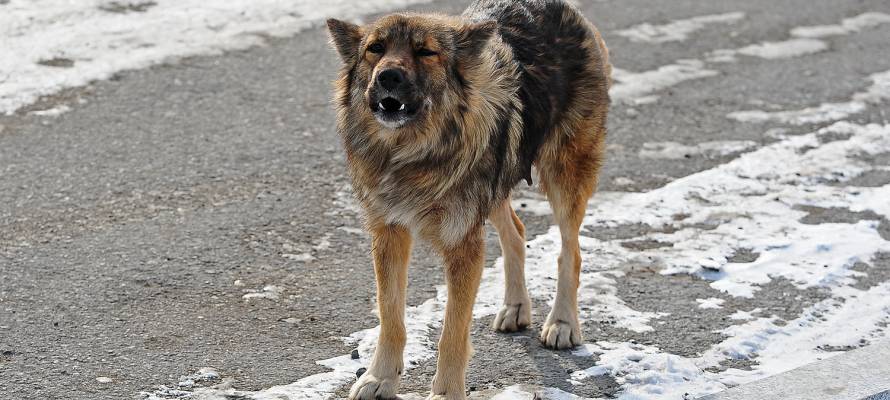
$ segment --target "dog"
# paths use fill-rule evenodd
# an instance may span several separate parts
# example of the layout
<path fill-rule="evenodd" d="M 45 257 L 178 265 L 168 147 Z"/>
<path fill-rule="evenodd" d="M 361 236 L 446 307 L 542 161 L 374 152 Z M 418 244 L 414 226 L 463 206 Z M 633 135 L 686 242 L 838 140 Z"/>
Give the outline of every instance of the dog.
<path fill-rule="evenodd" d="M 558 287 L 553 307 L 543 325 L 540 338 L 546 348 L 567 349 L 583 343 L 576 302 L 581 264 L 578 235 L 587 202 L 594 192 L 604 155 L 611 72 L 607 49 L 598 31 L 575 7 L 561 0 L 475 0 L 460 17 L 431 14 L 392 14 L 364 26 L 334 19 L 326 21 L 332 43 L 343 63 L 334 85 L 338 132 L 342 139 L 355 195 L 363 209 L 371 239 L 381 328 L 377 347 L 368 369 L 351 388 L 349 399 L 396 398 L 407 336 L 404 321 L 408 263 L 413 239 L 427 240 L 443 259 L 448 296 L 435 374 L 429 399 L 465 399 L 465 373 L 471 353 L 470 332 L 473 305 L 484 265 L 484 221 L 489 220 L 497 231 L 503 253 L 506 284 L 504 306 L 493 320 L 493 328 L 504 333 L 522 330 L 531 324 L 531 303 L 524 279 L 525 238 L 524 226 L 510 205 L 511 190 L 524 180 L 531 186 L 533 165 L 561 232 L 561 252 L 558 258 Z"/>

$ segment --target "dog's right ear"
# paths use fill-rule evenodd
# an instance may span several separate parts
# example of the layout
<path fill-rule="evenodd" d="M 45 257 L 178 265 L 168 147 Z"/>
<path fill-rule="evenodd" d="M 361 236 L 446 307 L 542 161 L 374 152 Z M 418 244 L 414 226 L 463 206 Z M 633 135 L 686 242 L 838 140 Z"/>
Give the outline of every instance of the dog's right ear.
<path fill-rule="evenodd" d="M 354 62 L 358 54 L 358 48 L 362 38 L 361 27 L 353 23 L 335 19 L 327 19 L 328 30 L 333 44 L 336 49 L 345 63 L 350 63 Z"/>

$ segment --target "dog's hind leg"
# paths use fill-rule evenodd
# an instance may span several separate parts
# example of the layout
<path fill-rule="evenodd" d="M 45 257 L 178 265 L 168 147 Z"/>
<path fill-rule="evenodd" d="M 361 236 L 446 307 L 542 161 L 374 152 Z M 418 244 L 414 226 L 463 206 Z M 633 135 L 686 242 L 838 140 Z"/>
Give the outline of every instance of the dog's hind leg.
<path fill-rule="evenodd" d="M 403 370 L 403 352 L 406 341 L 406 331 L 404 321 L 407 281 L 407 269 L 410 255 L 412 238 L 410 232 L 404 227 L 372 222 L 370 230 L 372 238 L 372 252 L 377 284 L 377 301 L 381 326 L 377 347 L 368 369 L 351 388 L 349 399 L 385 399 L 396 398 L 401 374 Z"/>
<path fill-rule="evenodd" d="M 593 120 L 580 124 L 586 129 L 577 129 L 575 135 L 563 135 L 563 142 L 557 151 L 548 152 L 539 159 L 539 170 L 542 187 L 548 198 L 561 234 L 561 252 L 558 258 L 558 280 L 556 297 L 552 308 L 542 328 L 541 339 L 546 347 L 561 349 L 570 348 L 581 344 L 583 339 L 581 333 L 578 315 L 577 294 L 580 282 L 581 261 L 579 243 L 579 231 L 585 212 L 587 202 L 596 188 L 598 171 L 602 161 L 603 142 L 605 134 L 604 130 L 595 130 Z"/>
<path fill-rule="evenodd" d="M 490 214 L 489 219 L 497 230 L 504 260 L 505 288 L 504 305 L 493 321 L 492 328 L 502 332 L 513 332 L 525 329 L 531 322 L 531 303 L 526 286 L 524 270 L 525 258 L 525 228 L 513 209 L 508 197 Z"/>
<path fill-rule="evenodd" d="M 473 318 L 473 308 L 482 273 L 485 252 L 482 225 L 473 228 L 460 243 L 453 245 L 437 242 L 432 243 L 442 255 L 445 265 L 445 273 L 448 297 L 441 337 L 439 342 L 437 368 L 432 384 L 432 390 L 429 399 L 442 400 L 466 399 L 465 388 L 465 372 L 472 350 L 470 339 L 470 328 Z"/>

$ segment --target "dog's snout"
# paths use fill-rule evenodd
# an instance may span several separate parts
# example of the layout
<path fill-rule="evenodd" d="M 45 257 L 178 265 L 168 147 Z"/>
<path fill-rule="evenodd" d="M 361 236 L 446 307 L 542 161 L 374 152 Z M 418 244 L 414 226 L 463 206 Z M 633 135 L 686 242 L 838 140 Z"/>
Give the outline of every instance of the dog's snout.
<path fill-rule="evenodd" d="M 405 74 L 401 69 L 395 68 L 391 68 L 383 71 L 379 73 L 377 79 L 378 83 L 385 89 L 389 91 L 394 91 L 407 81 Z"/>

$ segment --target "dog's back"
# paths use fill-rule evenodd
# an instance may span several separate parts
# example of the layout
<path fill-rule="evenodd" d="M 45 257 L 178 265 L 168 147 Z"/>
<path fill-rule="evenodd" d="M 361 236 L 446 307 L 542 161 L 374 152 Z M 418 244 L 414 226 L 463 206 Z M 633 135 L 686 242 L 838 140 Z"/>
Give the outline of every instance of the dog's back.
<path fill-rule="evenodd" d="M 607 49 L 598 31 L 572 6 L 562 0 L 475 0 L 464 13 L 463 17 L 475 21 L 493 20 L 498 22 L 500 35 L 504 43 L 511 47 L 515 61 L 520 67 L 521 80 L 520 97 L 523 107 L 523 132 L 520 153 L 526 178 L 530 180 L 530 169 L 544 143 L 548 141 L 560 125 L 571 125 L 574 120 L 586 118 L 592 114 L 602 114 L 602 126 L 595 131 L 604 133 L 605 109 L 609 103 L 608 94 L 611 72 Z"/>

